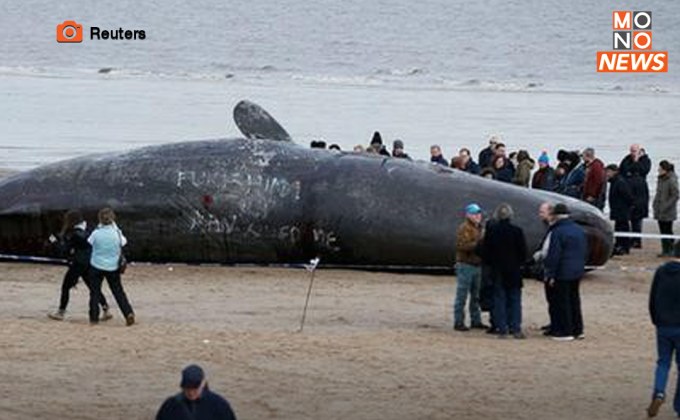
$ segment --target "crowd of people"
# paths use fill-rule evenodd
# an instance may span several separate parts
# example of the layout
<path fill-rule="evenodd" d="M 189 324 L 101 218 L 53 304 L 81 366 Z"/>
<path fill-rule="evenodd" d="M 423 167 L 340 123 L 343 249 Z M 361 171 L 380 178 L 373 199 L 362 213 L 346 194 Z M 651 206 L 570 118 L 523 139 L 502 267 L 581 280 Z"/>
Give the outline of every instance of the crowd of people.
<path fill-rule="evenodd" d="M 609 204 L 609 215 L 617 232 L 642 233 L 642 221 L 649 217 L 650 193 L 647 178 L 652 168 L 652 162 L 644 148 L 637 144 L 630 145 L 629 152 L 619 163 L 606 164 L 597 157 L 595 149 L 591 147 L 578 151 L 558 150 L 556 166 L 551 165 L 551 159 L 547 151 L 543 151 L 535 161 L 526 149 L 508 153 L 506 146 L 496 134 L 489 138 L 488 146 L 479 152 L 476 162 L 469 148 L 462 147 L 457 155 L 447 160 L 440 145 L 430 146 L 430 163 L 450 167 L 472 174 L 529 188 L 554 192 L 582 200 L 602 210 Z M 673 235 L 673 223 L 677 218 L 677 208 L 679 197 L 678 180 L 673 163 L 663 159 L 658 166 L 657 190 L 653 202 L 653 215 L 662 234 Z M 405 150 L 404 142 L 400 139 L 394 140 L 391 153 L 385 146 L 380 132 L 375 131 L 367 148 L 359 144 L 352 149 L 356 153 L 366 153 L 412 160 Z M 617 237 L 613 255 L 629 254 L 631 248 L 641 248 L 642 242 L 640 238 Z M 672 254 L 673 239 L 663 239 L 661 257 L 668 257 Z M 324 141 L 315 141 L 310 145 L 314 148 L 327 148 Z M 334 143 L 329 149 L 340 151 L 340 147 Z"/>

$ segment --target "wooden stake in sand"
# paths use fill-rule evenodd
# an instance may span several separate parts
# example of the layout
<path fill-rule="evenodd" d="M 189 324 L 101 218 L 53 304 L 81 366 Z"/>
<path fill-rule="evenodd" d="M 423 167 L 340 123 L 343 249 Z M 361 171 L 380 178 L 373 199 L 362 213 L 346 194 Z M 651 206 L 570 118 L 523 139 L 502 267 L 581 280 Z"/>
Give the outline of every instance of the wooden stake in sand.
<path fill-rule="evenodd" d="M 315 276 L 315 271 L 320 261 L 319 257 L 310 260 L 310 264 L 305 266 L 306 269 L 311 272 L 310 281 L 307 293 L 304 307 L 301 319 L 300 327 L 298 331 L 300 334 L 303 330 L 306 317 L 306 314 L 311 293 Z"/>

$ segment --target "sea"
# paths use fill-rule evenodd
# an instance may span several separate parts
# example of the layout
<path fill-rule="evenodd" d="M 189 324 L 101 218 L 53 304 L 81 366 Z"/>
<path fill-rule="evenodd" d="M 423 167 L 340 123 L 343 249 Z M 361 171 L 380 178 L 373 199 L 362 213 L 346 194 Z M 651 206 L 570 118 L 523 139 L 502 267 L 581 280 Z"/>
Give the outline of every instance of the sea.
<path fill-rule="evenodd" d="M 656 165 L 662 159 L 680 162 L 680 1 L 524 0 L 378 0 L 182 1 L 0 0 L 0 169 L 20 170 L 89 153 L 107 153 L 154 144 L 240 136 L 232 118 L 232 107 L 241 99 L 253 100 L 269 111 L 298 143 L 307 146 L 311 140 L 322 139 L 346 149 L 368 143 L 374 131 L 380 131 L 388 147 L 395 138 L 403 140 L 408 154 L 417 159 L 429 159 L 429 145 L 440 144 L 447 158 L 465 146 L 477 154 L 492 133 L 500 135 L 510 150 L 527 149 L 534 157 L 546 150 L 554 160 L 558 150 L 592 147 L 605 163 L 619 163 L 632 143 L 640 143 L 655 164 L 649 182 L 654 189 Z M 652 11 L 653 50 L 668 51 L 668 73 L 596 73 L 596 51 L 612 49 L 612 13 L 615 9 Z M 90 40 L 90 27 L 111 30 L 144 30 L 145 40 Z M 68 19 L 83 25 L 83 43 L 56 43 L 56 26 Z"/>

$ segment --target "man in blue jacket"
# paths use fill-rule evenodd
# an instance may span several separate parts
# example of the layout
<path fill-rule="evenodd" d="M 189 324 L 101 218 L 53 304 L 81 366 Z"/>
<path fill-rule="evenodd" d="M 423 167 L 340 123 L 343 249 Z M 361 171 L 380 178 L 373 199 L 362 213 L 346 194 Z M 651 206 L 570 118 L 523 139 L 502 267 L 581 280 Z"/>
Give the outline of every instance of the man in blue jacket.
<path fill-rule="evenodd" d="M 204 373 L 201 367 L 197 365 L 189 365 L 182 372 L 182 377 L 180 385 L 183 391 L 174 396 L 170 397 L 163 403 L 156 416 L 156 420 L 235 420 L 236 418 L 228 402 L 221 396 L 209 390 Z"/>
<path fill-rule="evenodd" d="M 569 211 L 566 205 L 560 203 L 553 207 L 554 224 L 552 228 L 549 249 L 544 261 L 545 274 L 549 287 L 554 288 L 553 300 L 554 308 L 554 326 L 552 327 L 553 339 L 559 341 L 569 341 L 583 338 L 583 324 L 579 288 L 581 279 L 584 273 L 587 251 L 587 243 L 585 234 L 582 228 L 569 218 Z"/>
<path fill-rule="evenodd" d="M 658 358 L 657 363 L 652 401 L 647 409 L 649 417 L 653 417 L 657 415 L 660 407 L 665 398 L 665 391 L 672 360 L 673 353 L 676 353 L 676 360 L 680 368 L 680 306 L 677 302 L 680 302 L 680 240 L 674 244 L 673 255 L 675 260 L 666 263 L 658 268 L 655 274 L 650 292 L 649 309 L 652 322 L 656 328 Z M 673 403 L 676 414 L 680 417 L 680 374 Z"/>

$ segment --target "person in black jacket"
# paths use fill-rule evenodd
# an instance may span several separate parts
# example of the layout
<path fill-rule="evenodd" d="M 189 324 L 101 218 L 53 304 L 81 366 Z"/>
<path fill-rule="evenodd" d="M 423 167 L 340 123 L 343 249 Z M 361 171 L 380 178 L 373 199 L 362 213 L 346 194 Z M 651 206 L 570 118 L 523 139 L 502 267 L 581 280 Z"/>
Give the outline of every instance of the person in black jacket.
<path fill-rule="evenodd" d="M 608 181 L 611 184 L 608 197 L 610 210 L 610 219 L 615 222 L 615 232 L 630 232 L 630 220 L 634 202 L 634 198 L 630 187 L 626 179 L 622 177 L 616 164 L 611 164 L 606 167 L 606 173 Z M 615 242 L 614 255 L 629 254 L 630 242 L 629 238 L 617 237 Z"/>
<path fill-rule="evenodd" d="M 493 134 L 489 139 L 489 146 L 482 150 L 479 154 L 478 159 L 478 163 L 479 167 L 483 169 L 492 166 L 492 159 L 495 154 L 495 147 L 500 141 L 499 137 Z"/>
<path fill-rule="evenodd" d="M 510 222 L 513 216 L 513 209 L 507 204 L 500 204 L 496 210 L 493 218 L 497 221 L 489 225 L 483 240 L 482 250 L 483 260 L 490 268 L 493 276 L 494 292 L 493 321 L 500 338 L 506 338 L 509 332 L 517 339 L 526 338 L 521 329 L 522 315 L 521 292 L 523 286 L 521 268 L 525 261 L 527 249 L 526 241 L 522 229 Z"/>
<path fill-rule="evenodd" d="M 160 408 L 156 416 L 156 420 L 236 420 L 235 415 L 228 401 L 221 396 L 209 390 L 203 370 L 199 365 L 189 365 L 182 372 L 182 377 L 180 385 L 183 391 L 167 399 Z"/>
<path fill-rule="evenodd" d="M 439 164 L 447 167 L 449 166 L 449 162 L 445 159 L 442 153 L 441 147 L 438 145 L 431 145 L 430 150 L 431 156 L 430 161 L 435 164 Z"/>
<path fill-rule="evenodd" d="M 48 317 L 55 320 L 63 320 L 70 297 L 70 290 L 76 286 L 80 277 L 89 289 L 90 287 L 89 279 L 87 275 L 90 264 L 91 247 L 87 240 L 88 236 L 87 230 L 87 224 L 84 218 L 80 212 L 75 210 L 71 210 L 64 215 L 63 226 L 58 238 L 51 236 L 50 241 L 57 244 L 61 253 L 65 255 L 68 261 L 68 269 L 62 281 L 60 301 L 59 308 L 56 312 L 48 314 Z M 112 318 L 107 301 L 102 293 L 100 301 L 103 313 L 101 320 L 105 321 Z"/>
<path fill-rule="evenodd" d="M 634 199 L 634 203 L 630 221 L 631 231 L 637 233 L 641 233 L 642 229 L 642 220 L 648 217 L 650 196 L 646 178 L 651 170 L 651 161 L 639 144 L 632 144 L 629 149 L 630 153 L 622 160 L 619 166 L 619 170 L 630 186 Z M 631 241 L 634 248 L 641 248 L 641 238 L 636 238 Z"/>
<path fill-rule="evenodd" d="M 391 156 L 383 144 L 382 136 L 379 131 L 375 131 L 371 140 L 369 148 L 375 153 L 385 156 Z"/>
<path fill-rule="evenodd" d="M 674 352 L 676 356 L 676 363 L 680 369 L 680 305 L 677 304 L 680 300 L 680 240 L 674 244 L 673 255 L 676 260 L 665 263 L 656 270 L 651 287 L 649 302 L 649 310 L 651 319 L 656 329 L 658 359 L 655 372 L 655 378 L 652 399 L 647 411 L 650 418 L 657 415 L 660 407 L 665 399 L 665 391 Z M 673 403 L 676 414 L 680 417 L 680 376 L 679 376 Z"/>

